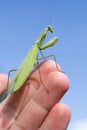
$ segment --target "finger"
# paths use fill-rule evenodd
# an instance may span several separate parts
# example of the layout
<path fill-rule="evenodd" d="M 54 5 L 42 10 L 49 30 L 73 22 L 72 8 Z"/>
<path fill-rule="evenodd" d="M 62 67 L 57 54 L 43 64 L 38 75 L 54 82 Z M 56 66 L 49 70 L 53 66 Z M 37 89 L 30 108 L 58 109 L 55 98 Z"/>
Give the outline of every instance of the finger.
<path fill-rule="evenodd" d="M 0 107 L 1 116 L 3 118 L 3 122 L 0 123 L 5 124 L 4 127 L 5 125 L 7 129 L 13 122 L 18 115 L 22 110 L 22 109 L 29 101 L 34 95 L 40 86 L 40 83 L 41 85 L 39 78 L 40 80 L 40 76 L 38 72 L 38 68 L 34 71 L 33 71 L 29 77 L 26 82 L 21 89 L 17 92 L 13 94 L 9 97 L 7 97 L 7 99 L 3 102 L 2 103 Z M 57 70 L 55 63 L 56 62 L 50 61 L 45 62 L 41 63 L 40 67 L 41 75 L 43 79 L 44 81 L 49 73 Z M 6 78 L 3 78 L 4 84 L 3 86 L 7 85 L 7 83 L 5 79 Z M 42 87 L 43 89 L 43 84 Z M 49 63 L 49 67 L 48 65 Z M 2 120 L 1 118 L 0 119 Z"/>
<path fill-rule="evenodd" d="M 42 87 L 40 87 L 40 88 L 36 93 L 35 97 L 31 98 L 33 99 L 29 101 L 25 107 L 21 112 L 19 116 L 12 126 L 12 129 L 15 129 L 20 127 L 22 130 L 23 128 L 26 129 L 35 130 L 39 128 L 37 127 L 40 127 L 46 116 L 50 110 L 62 97 L 68 88 L 69 84 L 68 78 L 62 73 L 57 71 L 52 71 L 54 72 L 50 72 L 46 78 L 44 83 L 46 87 L 49 91 L 49 93 L 47 93 L 47 91 Z"/>
<path fill-rule="evenodd" d="M 0 95 L 7 89 L 8 77 L 7 75 L 1 73 L 0 76 Z"/>
<path fill-rule="evenodd" d="M 42 88 L 43 90 L 45 85 L 45 89 L 46 88 L 45 84 L 43 87 L 43 85 L 46 78 L 48 74 L 54 71 L 58 71 L 56 65 L 57 64 L 53 61 L 45 61 L 47 62 L 42 62 L 30 75 L 26 81 L 21 89 L 15 93 L 13 93 L 10 97 L 8 101 L 8 105 L 9 103 L 15 110 L 20 111 L 20 106 L 23 107 L 27 104 L 27 103 L 34 95 L 40 86 L 42 85 Z M 40 80 L 41 77 L 42 83 Z M 59 69 L 60 69 L 60 68 L 58 65 Z M 40 69 L 40 74 L 39 72 Z M 13 103 L 14 101 L 14 105 Z M 7 103 L 7 100 L 6 101 Z"/>
<path fill-rule="evenodd" d="M 66 105 L 62 103 L 58 103 L 58 105 L 57 103 L 49 113 L 44 122 L 40 128 L 37 130 L 66 130 L 68 126 L 71 116 L 71 112 L 69 107 Z"/>
<path fill-rule="evenodd" d="M 8 103 L 9 104 L 15 109 L 15 110 L 20 111 L 20 106 L 23 107 L 27 104 L 27 103 L 34 95 L 40 86 L 42 86 L 40 89 L 42 89 L 37 92 L 40 93 L 39 91 L 43 91 L 44 89 L 44 87 L 45 86 L 46 89 L 45 90 L 51 91 L 50 90 L 50 88 L 47 88 L 45 84 L 44 83 L 45 82 L 48 76 L 51 72 L 56 72 L 54 71 L 58 72 L 58 69 L 57 69 L 55 61 L 45 61 L 47 62 L 43 62 L 40 66 L 38 71 L 38 68 L 31 74 L 21 89 L 17 92 L 13 94 L 12 95 L 9 100 Z M 69 83 L 68 79 L 64 74 L 60 72 L 59 72 L 58 76 L 60 73 L 60 77 L 59 81 L 61 82 L 60 78 L 61 79 L 62 79 L 61 75 L 64 75 L 64 77 L 66 77 L 64 81 L 62 83 L 66 84 L 63 86 L 66 86 L 65 91 L 68 89 Z M 40 81 L 40 77 L 41 75 L 41 79 L 43 82 L 42 84 Z M 55 78 L 55 84 L 56 82 L 56 81 L 59 79 Z M 39 75 L 39 71 L 40 69 L 40 73 Z M 53 76 L 56 77 L 56 75 Z M 43 86 L 43 83 L 45 85 Z M 14 105 L 13 103 L 14 101 Z M 51 80 L 52 82 L 52 79 Z"/>

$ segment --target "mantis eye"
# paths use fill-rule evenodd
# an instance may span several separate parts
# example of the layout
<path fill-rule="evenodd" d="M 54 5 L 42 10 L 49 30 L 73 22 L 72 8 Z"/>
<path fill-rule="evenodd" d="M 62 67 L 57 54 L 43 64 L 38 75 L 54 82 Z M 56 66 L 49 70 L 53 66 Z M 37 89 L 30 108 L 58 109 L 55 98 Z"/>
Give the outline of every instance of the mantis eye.
<path fill-rule="evenodd" d="M 48 26 L 48 30 L 53 33 L 53 29 L 52 26 Z"/>

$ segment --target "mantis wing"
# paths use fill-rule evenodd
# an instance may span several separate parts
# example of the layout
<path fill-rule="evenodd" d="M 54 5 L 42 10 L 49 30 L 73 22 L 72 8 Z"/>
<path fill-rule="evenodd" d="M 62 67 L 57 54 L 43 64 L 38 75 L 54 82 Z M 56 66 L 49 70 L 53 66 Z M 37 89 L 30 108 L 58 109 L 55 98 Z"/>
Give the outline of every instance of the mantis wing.
<path fill-rule="evenodd" d="M 37 44 L 34 44 L 30 50 L 22 63 L 19 68 L 11 82 L 8 87 L 8 90 L 3 93 L 0 97 L 0 102 L 2 102 L 7 96 L 8 95 L 13 91 L 14 92 L 18 90 L 19 88 L 20 90 L 20 88 L 24 83 L 30 73 L 31 70 L 37 57 L 38 53 L 38 48 Z"/>
<path fill-rule="evenodd" d="M 37 44 L 34 44 L 30 50 L 22 63 L 19 68 L 11 82 L 8 87 L 8 91 L 10 92 L 11 91 L 15 92 L 16 91 L 22 86 L 29 75 L 32 68 L 37 57 L 38 53 L 38 48 Z"/>

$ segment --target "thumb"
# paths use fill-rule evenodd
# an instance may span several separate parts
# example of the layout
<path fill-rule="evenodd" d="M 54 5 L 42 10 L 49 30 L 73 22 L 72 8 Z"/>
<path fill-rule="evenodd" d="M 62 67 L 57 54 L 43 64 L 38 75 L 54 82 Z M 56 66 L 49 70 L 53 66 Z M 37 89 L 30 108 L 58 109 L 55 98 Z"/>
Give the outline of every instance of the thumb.
<path fill-rule="evenodd" d="M 7 75 L 1 73 L 0 76 L 0 103 L 7 95 L 8 94 L 4 91 L 7 89 L 8 77 Z M 2 94 L 3 94 L 3 95 L 2 96 Z"/>

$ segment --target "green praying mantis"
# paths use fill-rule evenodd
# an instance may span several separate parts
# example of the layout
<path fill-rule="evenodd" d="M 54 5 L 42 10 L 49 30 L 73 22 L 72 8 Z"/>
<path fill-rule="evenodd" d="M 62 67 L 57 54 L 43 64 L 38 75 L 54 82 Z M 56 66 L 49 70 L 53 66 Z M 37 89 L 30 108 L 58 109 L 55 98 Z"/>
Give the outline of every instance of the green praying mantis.
<path fill-rule="evenodd" d="M 10 85 L 7 85 L 7 89 L 0 97 L 0 102 L 4 100 L 7 96 L 7 95 L 12 93 L 13 92 L 17 92 L 15 91 L 19 90 L 26 80 L 29 75 L 31 71 L 33 66 L 34 66 L 36 60 L 43 59 L 44 59 L 44 57 L 41 51 L 42 50 L 43 50 L 54 45 L 58 40 L 58 38 L 56 37 L 52 38 L 50 41 L 45 44 L 44 43 L 46 36 L 46 35 L 48 31 L 52 33 L 53 33 L 53 29 L 52 26 L 47 26 L 49 27 L 46 27 L 35 42 L 31 49 L 30 50 L 22 63 L 19 67 L 17 71 L 10 84 L 8 83 Z M 42 55 L 42 58 L 40 58 L 38 57 L 38 53 L 39 49 Z M 15 70 L 12 70 L 8 72 L 10 73 L 8 74 L 10 74 L 11 71 L 13 71 Z M 48 57 L 47 55 L 45 58 Z M 8 77 L 9 79 L 9 76 Z"/>

